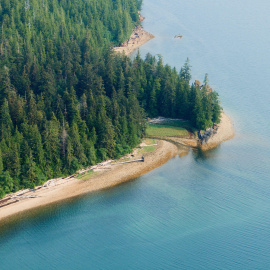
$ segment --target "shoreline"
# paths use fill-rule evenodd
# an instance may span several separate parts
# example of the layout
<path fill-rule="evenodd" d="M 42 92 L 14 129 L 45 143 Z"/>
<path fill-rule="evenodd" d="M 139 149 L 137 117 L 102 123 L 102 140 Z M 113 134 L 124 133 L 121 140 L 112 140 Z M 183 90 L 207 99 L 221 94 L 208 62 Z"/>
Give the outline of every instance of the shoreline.
<path fill-rule="evenodd" d="M 0 224 L 8 222 L 14 219 L 19 219 L 34 212 L 39 208 L 82 196 L 92 192 L 103 190 L 113 187 L 136 178 L 164 164 L 173 157 L 177 155 L 182 156 L 186 154 L 190 148 L 197 148 L 206 151 L 214 148 L 224 141 L 231 139 L 234 135 L 233 123 L 229 117 L 223 111 L 220 124 L 219 123 L 217 133 L 210 138 L 207 143 L 200 145 L 196 139 L 176 138 L 157 138 L 158 141 L 155 150 L 144 154 L 144 162 L 134 162 L 140 159 L 142 154 L 135 149 L 133 158 L 128 163 L 122 162 L 115 164 L 108 161 L 95 166 L 96 174 L 92 175 L 86 176 L 87 180 L 81 180 L 71 176 L 64 179 L 60 179 L 57 183 L 52 179 L 45 183 L 41 188 L 27 191 L 27 196 L 18 197 L 20 201 L 14 201 L 8 204 L 0 204 Z M 22 193 L 22 189 L 15 194 Z"/>
<path fill-rule="evenodd" d="M 13 194 L 14 199 L 11 202 L 7 199 L 8 203 L 0 203 L 0 224 L 8 222 L 14 218 L 19 219 L 36 211 L 37 209 L 79 197 L 89 193 L 106 189 L 113 187 L 136 178 L 162 165 L 177 155 L 182 156 L 186 154 L 190 148 L 197 148 L 206 151 L 214 148 L 222 142 L 231 139 L 234 135 L 234 131 L 232 122 L 228 116 L 223 112 L 217 133 L 210 138 L 207 143 L 201 144 L 194 138 L 183 138 L 171 137 L 167 138 L 157 137 L 158 141 L 157 147 L 154 151 L 144 154 L 144 162 L 129 163 L 110 166 L 113 164 L 108 165 L 110 161 L 105 162 L 93 167 L 104 166 L 98 169 L 98 173 L 94 175 L 89 175 L 89 179 L 85 180 L 80 180 L 73 175 L 66 178 L 52 179 L 48 181 L 43 185 L 32 190 L 21 190 Z M 142 45 L 154 38 L 154 35 L 145 31 L 140 24 L 133 31 L 129 39 L 123 43 L 120 47 L 115 47 L 114 52 L 123 53 L 128 56 Z M 137 153 L 133 159 L 138 159 L 141 154 Z M 3 199 L 10 198 L 8 193 Z M 141 22 L 144 18 L 139 14 Z M 109 169 L 104 167 L 109 165 Z M 90 169 L 82 170 L 84 172 Z M 186 149 L 178 149 L 182 147 Z"/>
<path fill-rule="evenodd" d="M 229 140 L 233 138 L 235 134 L 234 130 L 233 123 L 229 116 L 223 112 L 222 111 L 221 118 L 221 122 L 216 126 L 218 126 L 217 133 L 210 137 L 208 141 L 206 143 L 199 145 L 199 148 L 204 151 L 206 151 L 212 149 L 216 147 L 221 143 L 225 141 Z"/>
<path fill-rule="evenodd" d="M 189 137 L 191 138 L 169 137 L 152 136 L 150 137 L 154 139 L 165 140 L 172 143 L 176 143 L 176 144 L 181 146 L 190 148 L 199 149 L 203 151 L 207 151 L 212 149 L 218 146 L 219 145 L 223 142 L 229 140 L 233 138 L 235 134 L 232 120 L 230 118 L 226 113 L 222 112 L 221 115 L 221 122 L 216 126 L 218 127 L 217 132 L 209 137 L 208 141 L 205 143 L 201 144 L 200 140 L 198 138 L 194 138 L 194 136 Z"/>
<path fill-rule="evenodd" d="M 155 36 L 148 32 L 144 30 L 142 26 L 140 25 L 133 30 L 133 31 L 129 39 L 123 43 L 118 47 L 114 47 L 114 51 L 119 53 L 123 53 L 127 56 L 128 56 L 141 46 L 146 43 L 150 40 L 154 38 Z"/>
<path fill-rule="evenodd" d="M 97 175 L 89 176 L 89 180 L 82 180 L 72 177 L 64 183 L 57 185 L 52 185 L 36 190 L 28 191 L 28 197 L 14 203 L 2 206 L 0 204 L 0 224 L 8 222 L 14 219 L 19 219 L 32 213 L 39 208 L 57 203 L 85 195 L 89 193 L 106 189 L 116 186 L 120 184 L 134 179 L 162 165 L 179 153 L 178 147 L 173 144 L 166 141 L 161 140 L 157 142 L 157 147 L 154 151 L 144 154 L 144 162 L 138 162 L 122 164 L 117 164 L 105 170 L 101 170 Z M 136 153 L 134 159 L 141 157 L 141 153 Z"/>

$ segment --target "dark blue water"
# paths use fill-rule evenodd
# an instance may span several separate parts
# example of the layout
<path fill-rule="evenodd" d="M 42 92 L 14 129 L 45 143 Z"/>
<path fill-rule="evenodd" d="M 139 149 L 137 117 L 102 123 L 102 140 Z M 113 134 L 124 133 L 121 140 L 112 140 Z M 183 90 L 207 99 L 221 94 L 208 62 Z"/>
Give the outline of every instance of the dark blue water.
<path fill-rule="evenodd" d="M 74 202 L 47 211 L 39 216 L 25 220 L 18 225 L 0 236 L 0 269 L 255 269 L 270 269 L 270 131 L 269 118 L 270 84 L 269 80 L 270 66 L 270 2 L 265 0 L 249 1 L 197 0 L 144 0 L 143 15 L 147 18 L 144 22 L 145 29 L 157 36 L 139 50 L 143 56 L 148 52 L 163 55 L 164 62 L 180 68 L 188 56 L 192 65 L 193 79 L 203 80 L 205 73 L 209 74 L 210 83 L 219 93 L 225 110 L 234 120 L 236 135 L 233 140 L 223 143 L 220 147 L 204 154 L 192 150 L 187 156 L 174 158 L 163 166 L 134 181 L 110 190 L 93 194 Z M 176 34 L 184 35 L 182 39 L 173 39 Z"/>

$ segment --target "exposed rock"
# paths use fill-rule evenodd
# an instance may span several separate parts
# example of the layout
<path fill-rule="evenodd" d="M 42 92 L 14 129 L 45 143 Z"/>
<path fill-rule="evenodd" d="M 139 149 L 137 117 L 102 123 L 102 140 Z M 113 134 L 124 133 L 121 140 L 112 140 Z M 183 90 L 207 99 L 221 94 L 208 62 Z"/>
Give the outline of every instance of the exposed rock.
<path fill-rule="evenodd" d="M 217 127 L 218 129 L 217 125 L 214 125 L 213 128 L 208 128 L 203 134 L 203 131 L 199 130 L 198 133 L 198 137 L 201 144 L 207 143 L 210 138 L 215 134 L 217 133 Z"/>

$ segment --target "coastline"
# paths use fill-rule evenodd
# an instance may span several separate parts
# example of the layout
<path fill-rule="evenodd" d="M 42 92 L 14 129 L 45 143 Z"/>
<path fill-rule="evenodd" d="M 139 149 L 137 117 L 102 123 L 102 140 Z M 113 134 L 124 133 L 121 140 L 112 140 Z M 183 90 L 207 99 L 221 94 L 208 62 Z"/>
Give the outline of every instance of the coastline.
<path fill-rule="evenodd" d="M 89 176 L 89 180 L 80 180 L 72 177 L 66 182 L 59 185 L 51 185 L 38 190 L 32 191 L 28 193 L 28 198 L 24 198 L 24 199 L 8 205 L 0 206 L 0 223 L 7 222 L 14 217 L 19 218 L 24 217 L 25 214 L 31 214 L 32 211 L 36 209 L 44 206 L 58 203 L 65 200 L 75 198 L 86 194 L 92 192 L 110 188 L 138 177 L 162 165 L 179 153 L 177 147 L 173 144 L 162 140 L 158 141 L 156 149 L 154 151 L 144 154 L 144 162 L 138 162 L 112 165 L 109 169 L 102 170 L 97 174 L 93 176 Z M 141 153 L 137 152 L 134 157 L 135 160 L 141 157 Z"/>
<path fill-rule="evenodd" d="M 162 165 L 176 155 L 182 156 L 186 154 L 189 148 L 199 148 L 204 151 L 214 148 L 222 142 L 231 139 L 234 135 L 234 131 L 232 122 L 226 114 L 222 112 L 221 122 L 218 126 L 218 132 L 210 138 L 207 143 L 201 144 L 194 137 L 190 138 L 183 138 L 171 137 L 167 138 L 157 137 L 158 140 L 157 149 L 144 155 L 145 159 L 144 162 L 129 163 L 110 166 L 110 168 L 101 168 L 97 174 L 91 176 L 86 180 L 77 179 L 74 175 L 61 180 L 56 183 L 55 179 L 50 180 L 44 185 L 39 187 L 40 189 L 27 190 L 27 196 L 21 196 L 25 191 L 21 190 L 12 195 L 20 194 L 11 202 L 0 204 L 0 224 L 7 221 L 15 216 L 20 218 L 26 214 L 31 214 L 31 211 L 38 208 L 81 196 L 92 192 L 110 188 L 136 178 Z M 134 29 L 129 39 L 123 43 L 120 47 L 115 47 L 114 52 L 123 53 L 128 56 L 142 45 L 155 37 L 146 31 L 145 31 L 141 25 Z M 133 159 L 138 159 L 141 154 L 137 153 Z M 179 146 L 183 146 L 185 150 L 179 150 Z M 140 21 L 144 19 L 140 14 Z"/>
<path fill-rule="evenodd" d="M 216 147 L 223 142 L 232 139 L 234 136 L 234 130 L 233 123 L 229 116 L 226 113 L 222 112 L 221 115 L 221 121 L 217 126 L 217 132 L 210 137 L 206 143 L 201 144 L 199 139 L 192 136 L 188 137 L 190 138 L 171 137 L 151 136 L 151 138 L 163 140 L 180 145 L 185 147 L 197 149 L 201 149 L 203 151 L 207 151 Z"/>
<path fill-rule="evenodd" d="M 60 180 L 58 184 L 50 180 L 42 188 L 28 191 L 26 196 L 19 201 L 15 201 L 9 204 L 0 204 L 0 223 L 7 222 L 15 216 L 18 218 L 22 217 L 26 214 L 31 214 L 32 211 L 38 208 L 81 196 L 92 192 L 107 189 L 136 178 L 162 165 L 176 155 L 183 156 L 188 152 L 187 148 L 199 148 L 204 151 L 214 148 L 222 142 L 231 139 L 234 135 L 233 123 L 229 117 L 223 111 L 220 123 L 216 134 L 211 137 L 208 142 L 201 145 L 194 139 L 170 138 L 159 138 L 155 150 L 144 154 L 144 162 L 136 162 L 121 164 L 106 163 L 101 163 L 97 173 L 85 180 L 81 180 L 71 176 L 64 180 Z M 140 159 L 142 154 L 135 150 L 131 161 Z M 177 145 L 187 146 L 180 149 L 177 146 Z"/>
<path fill-rule="evenodd" d="M 154 35 L 144 30 L 142 26 L 137 26 L 133 31 L 129 39 L 123 43 L 122 43 L 120 47 L 116 47 L 115 46 L 114 51 L 119 53 L 123 53 L 127 56 L 128 56 L 142 45 L 154 38 Z"/>
<path fill-rule="evenodd" d="M 221 143 L 225 141 L 229 140 L 233 138 L 235 134 L 234 131 L 233 123 L 229 116 L 223 112 L 222 111 L 221 117 L 221 121 L 218 125 L 217 133 L 210 137 L 208 141 L 206 143 L 199 145 L 199 148 L 204 151 L 206 151 L 212 149 L 216 147 Z"/>

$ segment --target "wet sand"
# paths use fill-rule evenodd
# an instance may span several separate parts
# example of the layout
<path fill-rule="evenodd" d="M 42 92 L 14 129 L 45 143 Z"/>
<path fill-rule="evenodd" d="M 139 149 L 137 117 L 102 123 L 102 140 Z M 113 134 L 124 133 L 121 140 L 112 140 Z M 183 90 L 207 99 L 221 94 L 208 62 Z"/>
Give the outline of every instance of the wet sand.
<path fill-rule="evenodd" d="M 97 173 L 85 180 L 80 180 L 76 178 L 72 177 L 57 181 L 57 183 L 52 180 L 49 185 L 46 185 L 36 190 L 31 190 L 27 192 L 27 198 L 19 198 L 20 201 L 13 200 L 10 204 L 0 204 L 0 221 L 3 221 L 18 214 L 23 215 L 24 213 L 29 214 L 35 209 L 39 207 L 44 206 L 77 197 L 91 192 L 109 188 L 130 180 L 134 179 L 162 165 L 178 154 L 181 156 L 187 153 L 187 147 L 181 150 L 175 145 L 185 145 L 189 147 L 198 147 L 197 141 L 195 138 L 191 139 L 179 138 L 170 138 L 167 142 L 165 137 L 164 140 L 159 140 L 154 151 L 144 154 L 144 162 L 136 162 L 112 165 L 114 163 L 108 163 L 98 168 Z M 234 130 L 232 120 L 224 113 L 222 113 L 221 121 L 218 127 L 217 133 L 210 138 L 207 143 L 198 146 L 204 151 L 214 148 L 222 142 L 231 139 L 234 135 Z M 138 150 L 133 153 L 135 153 L 131 160 L 135 160 L 140 159 L 142 155 Z"/>
<path fill-rule="evenodd" d="M 179 153 L 177 147 L 173 144 L 166 141 L 158 141 L 155 151 L 144 154 L 144 162 L 138 162 L 114 165 L 109 165 L 100 170 L 97 174 L 91 177 L 87 180 L 80 180 L 72 177 L 67 181 L 58 183 L 57 185 L 51 184 L 47 187 L 43 187 L 35 191 L 27 192 L 27 196 L 36 196 L 33 198 L 23 198 L 16 202 L 6 205 L 0 205 L 0 220 L 1 222 L 17 215 L 23 216 L 25 214 L 31 214 L 31 211 L 39 207 L 55 203 L 80 196 L 95 191 L 105 189 L 118 185 L 121 183 L 134 179 L 162 165 Z M 137 152 L 133 158 L 133 159 L 137 159 L 141 158 L 142 154 Z"/>

